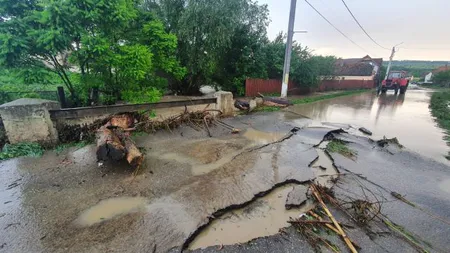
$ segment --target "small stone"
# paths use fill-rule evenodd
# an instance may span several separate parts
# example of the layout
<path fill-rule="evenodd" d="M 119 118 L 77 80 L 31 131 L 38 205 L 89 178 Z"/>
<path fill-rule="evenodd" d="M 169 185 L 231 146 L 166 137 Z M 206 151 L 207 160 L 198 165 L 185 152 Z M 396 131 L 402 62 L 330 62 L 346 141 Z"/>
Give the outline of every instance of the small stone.
<path fill-rule="evenodd" d="M 251 100 L 249 103 L 249 112 L 253 111 L 257 106 L 257 102 L 255 100 Z"/>
<path fill-rule="evenodd" d="M 293 189 L 287 196 L 285 204 L 285 208 L 289 210 L 289 209 L 297 207 L 299 207 L 306 202 L 307 198 L 307 194 L 308 188 L 305 186 L 301 185 L 297 185 L 293 187 Z"/>

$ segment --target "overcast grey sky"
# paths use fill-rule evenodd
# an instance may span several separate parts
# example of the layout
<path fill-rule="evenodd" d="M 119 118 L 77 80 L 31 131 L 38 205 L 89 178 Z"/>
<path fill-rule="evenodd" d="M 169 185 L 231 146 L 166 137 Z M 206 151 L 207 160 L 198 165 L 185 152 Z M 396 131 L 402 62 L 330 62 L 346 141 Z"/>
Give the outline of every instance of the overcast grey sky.
<path fill-rule="evenodd" d="M 404 42 L 397 54 L 394 59 L 401 60 L 411 59 L 416 60 L 450 60 L 450 0 L 345 0 L 350 9 L 368 33 L 380 44 L 391 49 L 393 45 Z M 329 54 L 344 58 L 351 57 L 361 57 L 367 54 L 373 57 L 389 58 L 390 51 L 382 49 L 375 44 L 368 38 L 354 21 L 346 9 L 341 0 L 309 0 L 323 15 L 355 42 L 366 50 L 361 50 L 340 34 L 324 20 L 303 0 L 297 0 L 295 30 L 307 30 L 308 34 L 295 34 L 293 39 L 314 50 L 316 54 Z M 268 5 L 271 22 L 268 29 L 269 38 L 273 39 L 280 31 L 287 31 L 290 4 L 290 0 L 258 0 L 259 3 Z"/>

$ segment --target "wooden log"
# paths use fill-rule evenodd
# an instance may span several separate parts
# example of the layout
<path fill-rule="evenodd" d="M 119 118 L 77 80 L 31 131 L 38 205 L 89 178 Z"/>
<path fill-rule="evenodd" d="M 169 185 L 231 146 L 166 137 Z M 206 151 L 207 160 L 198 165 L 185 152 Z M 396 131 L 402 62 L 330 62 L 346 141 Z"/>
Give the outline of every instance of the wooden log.
<path fill-rule="evenodd" d="M 129 164 L 134 168 L 138 168 L 142 163 L 144 158 L 142 153 L 140 151 L 136 146 L 134 142 L 128 137 L 125 137 L 123 141 L 125 146 L 126 151 L 127 153 L 126 158 Z"/>
<path fill-rule="evenodd" d="M 134 118 L 132 115 L 128 114 L 124 114 L 120 115 L 117 115 L 111 118 L 110 121 L 111 126 L 126 129 L 130 128 L 133 124 L 134 122 Z"/>
<path fill-rule="evenodd" d="M 117 161 L 123 159 L 125 156 L 126 151 L 119 138 L 114 132 L 105 125 L 100 128 L 97 133 L 97 159 L 103 161 L 107 160 L 110 158 Z"/>

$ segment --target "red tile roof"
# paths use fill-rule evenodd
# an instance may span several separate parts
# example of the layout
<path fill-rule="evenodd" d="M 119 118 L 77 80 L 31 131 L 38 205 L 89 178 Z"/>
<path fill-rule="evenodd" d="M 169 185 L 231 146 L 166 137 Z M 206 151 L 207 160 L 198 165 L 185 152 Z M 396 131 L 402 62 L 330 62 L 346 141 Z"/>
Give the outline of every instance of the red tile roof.
<path fill-rule="evenodd" d="M 368 54 L 362 58 L 337 59 L 335 63 L 335 74 L 339 76 L 371 76 L 373 69 L 373 64 L 378 65 L 376 66 L 381 67 L 383 59 L 381 58 L 371 58 Z"/>

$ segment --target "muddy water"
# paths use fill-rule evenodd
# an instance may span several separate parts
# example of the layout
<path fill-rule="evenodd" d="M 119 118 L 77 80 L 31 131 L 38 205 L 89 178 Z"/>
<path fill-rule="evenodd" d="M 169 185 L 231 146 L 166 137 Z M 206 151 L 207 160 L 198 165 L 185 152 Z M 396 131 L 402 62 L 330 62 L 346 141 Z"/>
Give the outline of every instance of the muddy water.
<path fill-rule="evenodd" d="M 96 205 L 86 210 L 75 220 L 75 224 L 82 226 L 90 226 L 113 218 L 122 215 L 130 213 L 144 210 L 147 202 L 145 198 L 137 197 L 117 197 L 119 198 L 114 198 L 103 200 Z"/>
<path fill-rule="evenodd" d="M 416 152 L 444 163 L 449 163 L 444 157 L 448 151 L 448 147 L 443 139 L 444 135 L 443 130 L 436 126 L 428 108 L 431 92 L 423 90 L 408 90 L 406 94 L 396 96 L 390 93 L 378 96 L 372 93 L 366 93 L 353 96 L 340 97 L 335 99 L 325 100 L 309 104 L 292 106 L 288 109 L 318 121 L 325 122 L 337 122 L 366 127 L 374 133 L 374 138 L 390 137 L 397 137 L 401 144 Z M 285 113 L 286 119 L 292 119 L 296 116 L 292 113 Z"/>
<path fill-rule="evenodd" d="M 277 234 L 280 229 L 289 226 L 288 219 L 295 218 L 313 208 L 313 204 L 309 200 L 299 208 L 286 210 L 285 205 L 287 196 L 294 189 L 292 184 L 275 189 L 267 195 L 259 199 L 247 206 L 242 208 L 230 211 L 215 220 L 202 231 L 188 247 L 192 250 L 217 245 L 230 245 L 238 243 L 245 243 L 255 238 Z M 315 177 L 314 181 L 319 184 L 329 187 L 333 185 L 332 179 L 336 177 L 338 172 L 334 166 L 332 161 L 322 148 L 326 146 L 326 141 L 316 149 L 318 159 L 311 165 L 311 169 Z M 262 136 L 267 136 L 268 133 L 261 132 Z"/>
<path fill-rule="evenodd" d="M 190 250 L 216 245 L 231 245 L 237 243 L 242 243 L 247 242 L 255 238 L 277 234 L 280 228 L 289 226 L 288 220 L 291 218 L 297 218 L 302 213 L 311 209 L 313 204 L 308 203 L 299 209 L 295 209 L 285 210 L 285 203 L 288 193 L 293 190 L 293 185 L 287 185 L 278 188 L 267 195 L 257 200 L 250 205 L 243 208 L 232 211 L 215 220 L 203 231 L 199 234 L 189 247 Z"/>
<path fill-rule="evenodd" d="M 250 128 L 245 131 L 244 136 L 246 138 L 252 141 L 256 142 L 260 144 L 266 144 L 277 141 L 281 139 L 285 136 L 285 134 L 273 132 L 265 132 L 253 129 L 254 128 Z"/>

